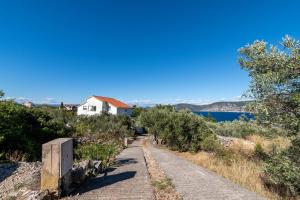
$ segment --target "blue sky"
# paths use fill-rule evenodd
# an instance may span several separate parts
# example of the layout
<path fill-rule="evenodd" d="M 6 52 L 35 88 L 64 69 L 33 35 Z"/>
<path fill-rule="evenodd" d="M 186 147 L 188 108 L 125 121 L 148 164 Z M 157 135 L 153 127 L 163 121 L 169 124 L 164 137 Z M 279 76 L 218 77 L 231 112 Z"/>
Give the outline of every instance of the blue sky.
<path fill-rule="evenodd" d="M 42 1 L 4 1 L 0 0 L 0 88 L 6 92 L 6 96 L 18 99 L 29 99 L 39 103 L 54 103 L 62 101 L 69 103 L 79 103 L 92 94 L 114 97 L 130 103 L 140 102 L 157 103 L 173 103 L 180 102 L 203 103 L 222 100 L 235 100 L 248 88 L 249 80 L 247 73 L 241 70 L 237 62 L 238 49 L 248 43 L 252 42 L 256 39 L 263 39 L 271 43 L 277 43 L 286 33 L 300 40 L 299 11 L 300 1 L 210 0 L 147 0 L 75 1 L 58 0 Z"/>

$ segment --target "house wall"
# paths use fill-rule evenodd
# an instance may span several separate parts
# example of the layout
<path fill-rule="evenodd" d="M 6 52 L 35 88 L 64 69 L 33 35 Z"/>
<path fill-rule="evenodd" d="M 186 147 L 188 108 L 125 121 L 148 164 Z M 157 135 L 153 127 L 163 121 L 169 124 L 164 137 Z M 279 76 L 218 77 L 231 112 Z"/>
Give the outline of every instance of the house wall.
<path fill-rule="evenodd" d="M 102 112 L 103 104 L 104 103 L 93 97 L 92 97 L 88 99 L 87 102 L 79 106 L 77 111 L 77 115 L 86 115 L 90 116 L 92 115 L 101 114 Z M 108 104 L 110 108 L 108 111 L 108 113 L 115 115 L 124 115 L 131 116 L 132 112 L 132 109 L 128 108 L 129 109 L 119 108 L 118 108 L 109 103 Z M 96 111 L 90 111 L 90 106 L 96 106 Z M 87 110 L 83 110 L 83 107 L 86 106 Z"/>
<path fill-rule="evenodd" d="M 78 109 L 77 114 L 80 115 L 90 115 L 101 114 L 102 112 L 102 102 L 98 100 L 93 97 L 91 98 L 89 98 L 86 103 L 85 103 L 78 107 Z M 90 111 L 90 106 L 96 106 L 96 111 Z M 83 110 L 84 106 L 88 107 L 87 108 L 87 110 Z"/>
<path fill-rule="evenodd" d="M 115 115 L 119 114 L 118 113 L 118 109 L 114 106 L 110 104 L 109 103 L 110 108 L 109 113 Z"/>

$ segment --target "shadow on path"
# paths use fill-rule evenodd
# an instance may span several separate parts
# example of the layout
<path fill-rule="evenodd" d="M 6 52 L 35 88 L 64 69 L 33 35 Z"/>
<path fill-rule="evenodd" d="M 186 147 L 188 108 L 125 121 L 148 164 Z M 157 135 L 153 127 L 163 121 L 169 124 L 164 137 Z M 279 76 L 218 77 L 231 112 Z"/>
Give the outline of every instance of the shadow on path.
<path fill-rule="evenodd" d="M 124 159 L 117 159 L 112 166 L 113 167 L 120 167 L 125 165 L 134 164 L 138 163 L 136 159 L 132 158 L 128 158 Z"/>
<path fill-rule="evenodd" d="M 129 172 L 118 173 L 120 174 L 106 175 L 102 176 L 91 179 L 76 192 L 82 194 L 83 194 L 88 192 L 94 190 L 108 186 L 125 180 L 130 179 L 134 177 L 136 173 L 136 171 L 127 171 Z M 110 170 L 114 170 L 113 168 Z"/>

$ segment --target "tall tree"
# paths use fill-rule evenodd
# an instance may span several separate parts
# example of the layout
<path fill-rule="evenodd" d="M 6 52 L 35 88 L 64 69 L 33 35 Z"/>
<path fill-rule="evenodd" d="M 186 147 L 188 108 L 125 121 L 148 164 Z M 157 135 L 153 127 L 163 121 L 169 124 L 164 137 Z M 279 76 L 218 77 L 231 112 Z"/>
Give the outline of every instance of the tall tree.
<path fill-rule="evenodd" d="M 295 133 L 299 131 L 300 123 L 300 42 L 288 36 L 285 36 L 279 46 L 269 45 L 264 41 L 255 41 L 253 44 L 247 45 L 239 50 L 239 62 L 242 68 L 249 72 L 251 79 L 250 88 L 247 95 L 254 100 L 253 104 L 249 107 L 252 112 L 256 113 L 257 119 L 261 122 L 280 125 Z"/>
<path fill-rule="evenodd" d="M 5 94 L 1 89 L 0 92 L 0 99 L 5 96 L 3 95 Z"/>
<path fill-rule="evenodd" d="M 64 104 L 65 103 L 61 102 L 59 109 L 63 110 L 64 108 Z"/>

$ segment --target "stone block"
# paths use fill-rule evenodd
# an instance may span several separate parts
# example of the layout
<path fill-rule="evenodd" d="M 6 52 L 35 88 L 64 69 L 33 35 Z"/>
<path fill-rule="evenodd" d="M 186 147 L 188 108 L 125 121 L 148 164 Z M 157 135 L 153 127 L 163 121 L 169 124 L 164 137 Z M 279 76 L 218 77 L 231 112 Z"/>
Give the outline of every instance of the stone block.
<path fill-rule="evenodd" d="M 71 178 L 70 174 L 71 172 L 73 161 L 73 143 L 72 138 L 60 138 L 51 141 L 47 143 L 43 144 L 42 151 L 42 158 L 41 181 L 41 190 L 48 190 L 51 192 L 58 192 L 58 195 L 60 195 L 62 189 L 67 191 L 72 181 L 70 180 Z"/>

